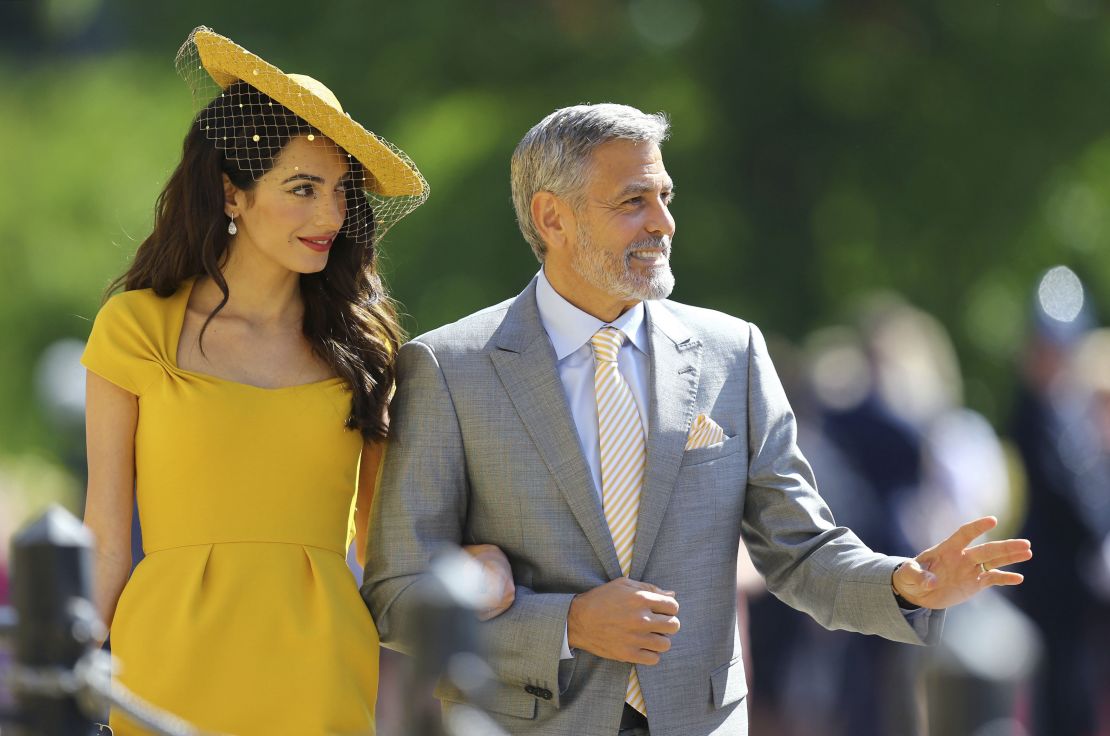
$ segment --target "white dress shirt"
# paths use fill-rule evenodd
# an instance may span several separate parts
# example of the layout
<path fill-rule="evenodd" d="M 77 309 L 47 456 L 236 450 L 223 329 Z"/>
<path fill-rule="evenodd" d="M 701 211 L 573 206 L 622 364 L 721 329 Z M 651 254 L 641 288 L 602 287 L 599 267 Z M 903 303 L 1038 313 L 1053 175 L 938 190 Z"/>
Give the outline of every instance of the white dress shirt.
<path fill-rule="evenodd" d="M 605 322 L 579 309 L 556 292 L 541 269 L 538 279 L 536 297 L 541 322 L 555 350 L 558 373 L 566 395 L 583 453 L 591 472 L 599 499 L 602 492 L 598 419 L 595 390 L 595 362 L 590 341 L 593 335 L 604 326 L 610 325 L 622 331 L 629 339 L 618 352 L 618 369 L 632 391 L 646 436 L 648 429 L 648 382 L 650 371 L 644 304 L 638 303 L 611 322 Z"/>

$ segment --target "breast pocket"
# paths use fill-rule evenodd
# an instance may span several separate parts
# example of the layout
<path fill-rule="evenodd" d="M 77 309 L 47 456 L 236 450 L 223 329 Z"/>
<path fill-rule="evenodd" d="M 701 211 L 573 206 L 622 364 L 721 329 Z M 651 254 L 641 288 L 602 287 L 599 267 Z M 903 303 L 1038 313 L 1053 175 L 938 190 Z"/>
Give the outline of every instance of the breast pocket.
<path fill-rule="evenodd" d="M 681 466 L 684 468 L 712 463 L 730 456 L 736 453 L 744 447 L 743 437 L 739 435 L 726 438 L 723 442 L 706 447 L 688 450 L 683 455 Z"/>
<path fill-rule="evenodd" d="M 746 437 L 734 436 L 716 445 L 690 450 L 684 453 L 672 499 L 672 506 L 676 513 L 689 516 L 715 533 L 731 536 L 730 530 L 738 527 L 743 508 L 747 475 L 747 452 Z"/>

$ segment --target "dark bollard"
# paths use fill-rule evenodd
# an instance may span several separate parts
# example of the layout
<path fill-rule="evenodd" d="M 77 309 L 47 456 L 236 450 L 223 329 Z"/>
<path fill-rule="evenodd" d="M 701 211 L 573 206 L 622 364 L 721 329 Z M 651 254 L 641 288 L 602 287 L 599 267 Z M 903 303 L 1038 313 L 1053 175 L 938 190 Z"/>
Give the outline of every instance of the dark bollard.
<path fill-rule="evenodd" d="M 43 515 L 19 532 L 12 540 L 12 601 L 18 617 L 15 629 L 15 663 L 18 670 L 58 674 L 71 673 L 78 660 L 96 645 L 95 634 L 98 623 L 92 603 L 92 534 L 75 518 L 60 506 L 50 506 Z M 16 688 L 15 696 L 22 718 L 14 733 L 20 736 L 90 736 L 98 732 L 97 727 L 82 711 L 73 693 L 59 687 L 54 693 L 36 687 L 33 693 Z"/>
<path fill-rule="evenodd" d="M 483 595 L 484 572 L 465 552 L 455 549 L 438 555 L 429 568 L 427 577 L 421 582 L 420 603 L 414 616 L 408 623 L 413 629 L 407 639 L 416 642 L 406 689 L 410 706 L 404 718 L 402 734 L 406 736 L 476 736 L 480 734 L 492 736 L 503 732 L 480 710 L 469 706 L 456 706 L 452 716 L 443 722 L 432 695 L 437 682 L 461 694 L 470 702 L 481 704 L 494 675 L 481 656 L 483 648 L 475 611 L 486 605 Z"/>

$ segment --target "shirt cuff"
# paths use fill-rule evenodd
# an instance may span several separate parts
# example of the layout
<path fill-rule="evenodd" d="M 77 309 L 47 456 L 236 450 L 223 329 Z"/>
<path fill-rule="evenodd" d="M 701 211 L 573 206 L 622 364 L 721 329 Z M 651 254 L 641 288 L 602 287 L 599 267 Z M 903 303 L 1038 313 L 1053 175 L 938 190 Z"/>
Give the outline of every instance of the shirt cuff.
<path fill-rule="evenodd" d="M 564 625 L 564 634 L 562 646 L 562 650 L 560 656 L 560 660 L 574 659 L 574 656 L 569 647 L 569 640 L 566 622 Z"/>
<path fill-rule="evenodd" d="M 912 609 L 900 609 L 906 621 L 924 642 L 929 640 L 930 626 L 934 611 L 927 608 L 919 607 Z"/>

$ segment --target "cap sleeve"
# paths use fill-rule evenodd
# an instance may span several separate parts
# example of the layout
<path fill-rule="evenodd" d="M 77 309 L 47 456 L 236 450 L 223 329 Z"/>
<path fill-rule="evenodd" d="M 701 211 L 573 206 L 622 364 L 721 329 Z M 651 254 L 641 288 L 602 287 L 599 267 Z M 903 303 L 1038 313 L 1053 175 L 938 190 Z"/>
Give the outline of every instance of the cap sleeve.
<path fill-rule="evenodd" d="M 135 395 L 141 395 L 161 370 L 156 346 L 157 336 L 150 334 L 151 320 L 144 317 L 143 303 L 136 292 L 125 292 L 111 297 L 101 308 L 96 317 L 81 362 L 89 370 Z"/>

